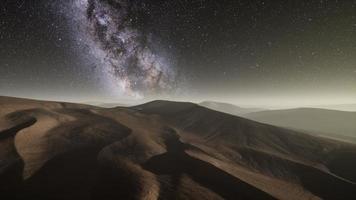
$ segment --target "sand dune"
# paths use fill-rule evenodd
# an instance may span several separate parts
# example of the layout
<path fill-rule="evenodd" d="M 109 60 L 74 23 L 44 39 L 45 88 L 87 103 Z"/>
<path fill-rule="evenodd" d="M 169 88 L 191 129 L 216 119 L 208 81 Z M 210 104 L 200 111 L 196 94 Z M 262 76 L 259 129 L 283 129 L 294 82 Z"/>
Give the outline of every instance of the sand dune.
<path fill-rule="evenodd" d="M 242 107 L 227 103 L 216 102 L 210 101 L 203 101 L 205 102 L 201 102 L 199 105 L 207 108 L 221 112 L 222 112 L 238 116 L 242 116 L 247 114 L 249 113 L 262 111 L 267 109 L 258 108 L 254 108 L 250 107 L 249 108 L 245 107 Z"/>
<path fill-rule="evenodd" d="M 166 199 L 356 199 L 355 168 L 356 147 L 350 144 L 313 136 L 256 122 L 205 108 L 191 103 L 156 101 L 133 107 L 104 108 L 75 104 L 38 101 L 5 97 L 0 97 L 0 199 Z"/>
<path fill-rule="evenodd" d="M 351 112 L 332 110 L 321 109 L 311 108 L 300 108 L 298 109 L 278 110 L 264 111 L 246 114 L 244 117 L 260 122 L 278 126 L 283 127 L 291 128 L 296 130 L 303 131 L 326 137 L 328 137 L 345 141 L 352 141 L 356 144 L 356 112 Z"/>

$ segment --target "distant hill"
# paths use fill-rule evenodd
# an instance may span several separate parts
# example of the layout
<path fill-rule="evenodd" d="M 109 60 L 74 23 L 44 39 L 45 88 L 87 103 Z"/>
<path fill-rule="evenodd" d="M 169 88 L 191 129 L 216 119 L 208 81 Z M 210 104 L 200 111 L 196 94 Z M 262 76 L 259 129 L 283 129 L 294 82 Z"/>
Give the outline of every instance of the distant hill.
<path fill-rule="evenodd" d="M 109 108 L 120 107 L 126 107 L 133 106 L 128 104 L 114 103 L 101 103 L 103 104 L 98 104 L 97 106 L 105 108 Z"/>
<path fill-rule="evenodd" d="M 327 109 L 343 111 L 347 111 L 356 112 L 356 104 L 338 104 L 336 105 L 325 105 L 315 106 L 315 108 Z"/>
<path fill-rule="evenodd" d="M 107 102 L 83 102 L 83 104 L 91 105 L 105 108 L 122 107 L 127 107 L 139 104 L 138 102 L 137 104 L 131 103 L 133 104 L 127 103 L 123 103 Z"/>
<path fill-rule="evenodd" d="M 278 126 L 283 127 L 291 128 L 297 130 L 305 131 L 330 137 L 336 137 L 343 140 L 350 140 L 356 141 L 356 112 L 351 112 L 332 110 L 321 109 L 311 108 L 300 108 L 298 109 L 274 110 L 257 112 L 244 115 L 244 117 L 260 122 Z"/>
<path fill-rule="evenodd" d="M 205 101 L 198 104 L 200 105 L 207 108 L 221 112 L 222 112 L 238 116 L 242 116 L 248 113 L 261 111 L 266 109 L 258 108 L 248 108 L 240 107 L 232 104 L 217 102 L 209 101 Z"/>

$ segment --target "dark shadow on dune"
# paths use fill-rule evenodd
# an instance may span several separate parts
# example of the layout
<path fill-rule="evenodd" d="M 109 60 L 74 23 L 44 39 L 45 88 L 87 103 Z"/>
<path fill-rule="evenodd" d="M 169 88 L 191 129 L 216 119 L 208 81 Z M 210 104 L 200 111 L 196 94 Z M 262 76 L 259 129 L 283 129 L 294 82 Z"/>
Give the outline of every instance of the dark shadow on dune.
<path fill-rule="evenodd" d="M 350 183 L 338 178 L 314 168 L 306 167 L 300 167 L 297 171 L 302 184 L 305 188 L 323 199 L 328 199 L 332 200 L 337 199 L 343 200 L 356 199 L 356 188 L 354 184 Z"/>
<path fill-rule="evenodd" d="M 302 185 L 313 193 L 325 199 L 356 199 L 356 186 L 355 182 L 356 168 L 356 156 L 354 152 L 348 151 L 338 151 L 330 153 L 330 157 L 332 158 L 327 165 L 331 172 L 337 176 L 332 175 L 316 169 L 304 167 L 305 168 L 299 168 L 298 174 L 302 182 Z"/>
<path fill-rule="evenodd" d="M 41 200 L 50 199 L 66 199 L 70 200 L 79 199 L 90 199 L 90 192 L 95 180 L 98 168 L 97 159 L 97 154 L 101 148 L 99 147 L 84 147 L 86 148 L 76 149 L 57 156 L 48 161 L 41 169 L 24 183 L 23 191 L 21 194 L 21 199 L 37 199 Z"/>
<path fill-rule="evenodd" d="M 331 172 L 340 176 L 355 183 L 356 183 L 356 153 L 355 151 L 347 150 L 339 150 L 334 152 L 330 154 L 331 159 L 330 160 L 327 164 L 327 166 Z"/>
<path fill-rule="evenodd" d="M 98 162 L 97 157 L 98 151 L 99 153 L 102 147 L 88 147 L 71 151 L 60 155 L 54 158 L 47 163 L 33 176 L 25 182 L 22 191 L 17 197 L 17 199 L 56 200 L 76 200 L 89 199 L 93 200 L 130 199 L 134 199 L 135 191 L 139 186 L 132 185 L 125 174 L 115 170 Z"/>
<path fill-rule="evenodd" d="M 356 189 L 355 185 L 348 181 L 310 166 L 305 165 L 300 163 L 291 161 L 277 156 L 262 152 L 252 149 L 239 148 L 237 150 L 246 162 L 248 168 L 256 169 L 263 174 L 269 174 L 280 179 L 298 179 L 304 188 L 317 196 L 321 197 L 324 199 L 356 199 Z M 349 161 L 352 162 L 352 159 Z"/>
<path fill-rule="evenodd" d="M 10 137 L 14 137 L 18 131 L 19 131 L 26 128 L 31 126 L 36 123 L 37 120 L 34 118 L 29 118 L 29 119 L 21 123 L 8 129 L 1 132 L 0 133 L 0 140 L 6 139 L 6 138 Z"/>
<path fill-rule="evenodd" d="M 112 200 L 123 199 L 127 200 L 134 199 L 140 187 L 139 183 L 135 182 L 130 175 L 120 170 L 109 164 L 98 162 L 97 155 L 103 147 L 87 147 L 84 148 L 73 150 L 55 157 L 48 162 L 33 176 L 24 183 L 23 189 L 17 199 L 25 200 L 29 199 L 44 200 L 82 200 L 86 199 L 95 200 Z"/>
<path fill-rule="evenodd" d="M 21 120 L 24 121 L 4 131 L 0 132 L 0 146 L 7 149 L 0 149 L 2 151 L 8 152 L 7 154 L 0 158 L 0 199 L 16 199 L 16 195 L 19 191 L 22 186 L 23 181 L 22 177 L 23 167 L 24 169 L 24 164 L 17 152 L 14 143 L 14 138 L 17 133 L 21 130 L 31 126 L 36 123 L 36 118 L 29 118 L 26 120 Z"/>
<path fill-rule="evenodd" d="M 112 163 L 101 163 L 100 168 L 95 184 L 92 189 L 91 196 L 91 200 L 115 200 L 119 199 L 132 200 L 138 199 L 137 197 L 142 187 L 141 182 L 136 180 L 135 174 L 131 174 L 131 173 L 124 169 L 119 169 L 115 167 Z"/>
<path fill-rule="evenodd" d="M 167 153 L 156 156 L 153 157 L 144 164 L 144 168 L 158 175 L 171 175 L 175 179 L 179 178 L 183 174 L 187 174 L 195 181 L 201 185 L 220 195 L 222 197 L 229 200 L 242 199 L 274 199 L 272 196 L 244 182 L 207 162 L 194 158 L 185 153 L 186 144 L 180 142 L 178 135 L 172 130 L 166 130 L 165 141 L 167 148 Z"/>
<path fill-rule="evenodd" d="M 0 199 L 8 200 L 17 199 L 17 195 L 21 190 L 23 182 L 22 175 L 22 173 L 24 165 L 21 159 L 17 158 L 12 164 L 8 166 L 1 172 L 0 177 Z"/>

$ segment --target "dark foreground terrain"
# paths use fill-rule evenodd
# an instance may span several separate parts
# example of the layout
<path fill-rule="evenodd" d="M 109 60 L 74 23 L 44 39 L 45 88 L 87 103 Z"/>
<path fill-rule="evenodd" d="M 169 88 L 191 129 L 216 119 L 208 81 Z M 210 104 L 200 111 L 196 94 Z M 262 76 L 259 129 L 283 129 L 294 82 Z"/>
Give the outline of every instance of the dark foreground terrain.
<path fill-rule="evenodd" d="M 356 146 L 325 138 L 320 138 L 218 112 L 193 104 L 162 101 L 156 101 L 135 107 L 101 108 L 76 104 L 49 102 L 0 97 L 0 199 L 64 199 L 68 200 L 95 199 L 101 200 L 118 199 L 286 199 L 356 199 Z"/>

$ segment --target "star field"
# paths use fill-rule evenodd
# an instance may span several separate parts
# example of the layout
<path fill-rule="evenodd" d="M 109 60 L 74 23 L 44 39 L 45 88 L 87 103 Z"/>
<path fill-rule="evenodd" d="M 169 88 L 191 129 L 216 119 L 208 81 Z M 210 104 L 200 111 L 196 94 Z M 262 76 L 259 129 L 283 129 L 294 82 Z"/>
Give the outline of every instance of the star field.
<path fill-rule="evenodd" d="M 0 35 L 0 95 L 18 95 L 16 91 L 47 97 L 53 95 L 76 97 L 79 90 L 83 98 L 99 94 L 104 98 L 124 98 L 133 93 L 142 98 L 164 97 L 174 99 L 200 100 L 213 99 L 232 102 L 248 102 L 252 99 L 259 103 L 279 100 L 308 102 L 315 101 L 328 101 L 349 102 L 356 100 L 356 1 L 327 0 L 299 1 L 236 0 L 197 0 L 193 1 L 181 0 L 137 0 L 131 1 L 109 0 L 95 1 L 94 12 L 96 17 L 94 21 L 80 14 L 80 10 L 87 12 L 88 0 L 61 1 L 5 0 L 1 2 Z M 119 47 L 125 52 L 134 46 L 139 48 L 135 54 L 117 54 L 118 44 L 115 40 L 100 40 L 100 34 L 105 34 L 106 38 L 125 33 L 134 41 Z M 147 61 L 148 57 L 158 64 L 150 72 L 146 71 L 147 65 L 131 60 L 140 59 Z M 115 13 L 116 6 L 109 8 L 105 5 L 126 5 L 125 9 Z M 150 51 L 145 58 L 138 56 L 146 48 Z M 111 22 L 103 21 L 102 16 L 110 17 Z M 103 27 L 111 27 L 109 31 L 103 32 Z M 118 21 L 121 16 L 125 21 Z M 102 22 L 102 27 L 96 26 Z M 108 49 L 107 43 L 112 44 Z"/>

